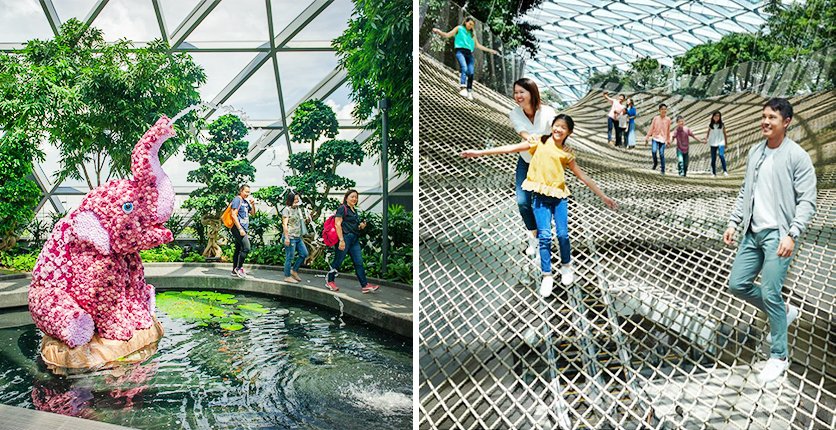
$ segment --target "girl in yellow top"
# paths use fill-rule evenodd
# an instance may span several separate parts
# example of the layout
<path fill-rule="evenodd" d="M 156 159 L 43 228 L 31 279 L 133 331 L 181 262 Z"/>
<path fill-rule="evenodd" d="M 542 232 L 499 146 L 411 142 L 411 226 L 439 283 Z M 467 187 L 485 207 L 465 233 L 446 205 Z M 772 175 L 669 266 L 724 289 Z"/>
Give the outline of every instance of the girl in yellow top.
<path fill-rule="evenodd" d="M 571 250 L 568 231 L 568 198 L 571 194 L 565 182 L 565 172 L 567 168 L 573 172 L 575 176 L 601 198 L 605 205 L 613 209 L 617 209 L 617 203 L 603 193 L 592 179 L 588 178 L 576 163 L 573 151 L 565 145 L 565 140 L 573 133 L 574 122 L 568 114 L 558 114 L 551 123 L 551 136 L 533 136 L 524 142 L 483 150 L 468 150 L 461 153 L 462 157 L 471 158 L 480 156 L 528 151 L 533 155 L 526 179 L 522 185 L 522 189 L 533 192 L 533 205 L 539 243 L 540 262 L 543 278 L 540 288 L 540 293 L 544 298 L 551 294 L 553 286 L 553 278 L 551 274 L 551 222 L 553 217 L 555 223 L 561 258 L 561 282 L 565 285 L 570 285 L 575 278 L 571 263 Z"/>

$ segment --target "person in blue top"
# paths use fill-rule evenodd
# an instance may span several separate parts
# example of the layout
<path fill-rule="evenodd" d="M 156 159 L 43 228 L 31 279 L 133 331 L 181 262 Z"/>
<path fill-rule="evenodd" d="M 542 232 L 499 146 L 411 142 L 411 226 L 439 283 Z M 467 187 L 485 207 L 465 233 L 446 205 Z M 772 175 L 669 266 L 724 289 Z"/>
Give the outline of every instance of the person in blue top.
<path fill-rule="evenodd" d="M 473 54 L 476 48 L 495 55 L 499 52 L 490 48 L 485 47 L 479 43 L 475 36 L 475 19 L 469 16 L 464 20 L 463 24 L 456 27 L 445 33 L 441 30 L 437 28 L 433 28 L 434 33 L 446 38 L 455 36 L 454 43 L 455 51 L 455 55 L 460 67 L 460 95 L 473 101 L 472 86 L 474 75 L 475 60 Z"/>
<path fill-rule="evenodd" d="M 627 98 L 627 115 L 629 119 L 629 123 L 627 133 L 626 145 L 627 149 L 633 148 L 636 144 L 635 131 L 635 119 L 637 115 L 637 111 L 632 98 Z"/>
<path fill-rule="evenodd" d="M 339 241 L 335 249 L 335 254 L 326 278 L 326 287 L 335 292 L 339 289 L 334 280 L 346 256 L 350 256 L 353 262 L 356 275 L 361 287 L 362 294 L 375 292 L 381 287 L 368 282 L 365 274 L 360 243 L 360 231 L 366 228 L 367 223 L 359 217 L 356 207 L 359 200 L 359 193 L 352 189 L 346 192 L 342 203 L 338 208 L 335 215 L 335 227 Z"/>
<path fill-rule="evenodd" d="M 249 238 L 247 233 L 249 224 L 249 215 L 255 214 L 255 206 L 254 199 L 250 197 L 250 187 L 246 184 L 239 186 L 239 194 L 232 201 L 230 206 L 234 214 L 233 219 L 234 224 L 230 231 L 233 237 L 235 244 L 233 259 L 233 267 L 232 276 L 237 276 L 245 279 L 247 276 L 243 268 L 244 261 L 251 248 Z"/>

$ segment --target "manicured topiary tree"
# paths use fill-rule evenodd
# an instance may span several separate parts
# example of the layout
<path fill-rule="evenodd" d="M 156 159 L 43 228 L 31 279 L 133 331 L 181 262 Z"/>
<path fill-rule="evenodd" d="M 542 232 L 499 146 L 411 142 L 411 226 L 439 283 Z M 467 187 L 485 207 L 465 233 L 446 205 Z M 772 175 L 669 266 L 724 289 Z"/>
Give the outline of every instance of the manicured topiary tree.
<path fill-rule="evenodd" d="M 220 258 L 222 254 L 218 241 L 221 227 L 220 217 L 227 205 L 238 192 L 240 184 L 253 181 L 256 169 L 247 160 L 249 142 L 242 140 L 247 133 L 246 126 L 236 115 L 223 115 L 209 125 L 209 142 L 195 142 L 186 146 L 185 159 L 199 163 L 200 167 L 189 172 L 187 176 L 188 181 L 205 184 L 205 187 L 194 190 L 183 204 L 184 208 L 195 210 L 205 228 L 207 243 L 202 255 L 206 257 Z"/>

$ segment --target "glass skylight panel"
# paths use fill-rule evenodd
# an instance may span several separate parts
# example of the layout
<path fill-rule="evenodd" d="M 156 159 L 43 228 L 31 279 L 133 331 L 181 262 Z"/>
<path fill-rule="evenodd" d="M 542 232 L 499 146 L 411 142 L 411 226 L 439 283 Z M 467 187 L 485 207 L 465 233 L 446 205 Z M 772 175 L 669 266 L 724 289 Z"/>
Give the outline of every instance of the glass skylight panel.
<path fill-rule="evenodd" d="M 329 41 L 341 35 L 346 29 L 353 10 L 353 2 L 350 0 L 335 0 L 332 4 L 318 15 L 297 34 L 293 39 L 295 40 L 318 41 Z"/>
<path fill-rule="evenodd" d="M 186 41 L 252 41 L 265 42 L 269 40 L 266 16 L 266 7 L 264 2 L 259 0 L 238 0 L 234 1 L 222 1 L 211 11 L 186 39 Z"/>
<path fill-rule="evenodd" d="M 277 35 L 280 33 L 301 13 L 311 4 L 308 2 L 296 0 L 271 0 L 271 4 L 274 34 Z"/>
<path fill-rule="evenodd" d="M 0 43 L 7 43 L 24 42 L 31 39 L 37 38 L 42 40 L 52 38 L 54 34 L 45 15 L 41 6 L 36 1 L 3 1 L 0 10 Z"/>
<path fill-rule="evenodd" d="M 200 3 L 200 0 L 158 0 L 161 10 L 169 35 L 173 33 L 178 27 L 187 17 L 192 10 Z"/>
<path fill-rule="evenodd" d="M 285 108 L 289 109 L 300 102 L 308 93 L 337 67 L 337 58 L 333 52 L 279 52 L 277 56 L 281 79 Z"/>
<path fill-rule="evenodd" d="M 274 119 L 281 118 L 278 96 L 272 62 L 267 61 L 245 82 L 232 95 L 224 104 L 231 105 L 246 112 L 251 119 Z"/>
<path fill-rule="evenodd" d="M 61 22 L 65 22 L 72 18 L 76 18 L 82 21 L 86 18 L 93 7 L 96 3 L 96 0 L 54 0 L 52 2 Z M 3 3 L 31 3 L 36 5 L 40 8 L 39 2 L 33 1 L 21 1 L 9 1 Z"/>
<path fill-rule="evenodd" d="M 93 26 L 102 30 L 106 41 L 111 42 L 124 38 L 135 42 L 157 40 L 162 37 L 152 2 L 138 2 L 130 0 L 110 0 L 93 22 Z"/>
<path fill-rule="evenodd" d="M 202 99 L 205 101 L 211 101 L 230 83 L 247 64 L 258 55 L 255 53 L 247 52 L 243 53 L 233 52 L 225 52 L 221 53 L 215 52 L 189 52 L 196 63 L 203 67 L 207 78 L 205 83 L 198 88 Z"/>

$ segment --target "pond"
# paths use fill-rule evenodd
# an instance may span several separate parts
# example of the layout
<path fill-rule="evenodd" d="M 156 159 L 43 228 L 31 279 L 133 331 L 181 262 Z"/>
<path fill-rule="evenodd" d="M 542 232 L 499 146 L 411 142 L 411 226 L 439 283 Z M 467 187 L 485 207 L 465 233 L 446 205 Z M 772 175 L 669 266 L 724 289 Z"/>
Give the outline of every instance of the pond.
<path fill-rule="evenodd" d="M 15 406 L 52 412 L 142 429 L 245 429 L 286 428 L 397 429 L 412 428 L 412 369 L 411 340 L 397 336 L 347 316 L 339 317 L 339 312 L 284 300 L 241 294 L 210 304 L 227 311 L 193 312 L 199 317 L 187 318 L 181 308 L 173 308 L 160 296 L 180 293 L 158 293 L 157 317 L 166 331 L 155 354 L 144 362 L 86 374 L 57 376 L 48 371 L 40 356 L 41 332 L 32 324 L 13 327 L 20 318 L 20 310 L 0 313 L 0 361 L 0 403 Z M 244 310 L 231 319 L 218 320 L 218 314 L 230 315 L 236 310 Z M 207 304 L 204 296 L 192 295 L 199 307 Z"/>

